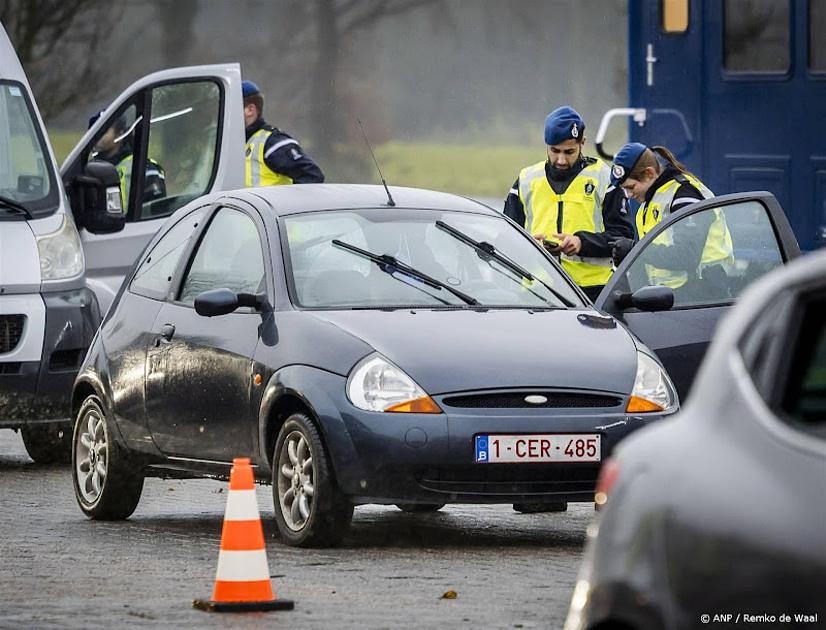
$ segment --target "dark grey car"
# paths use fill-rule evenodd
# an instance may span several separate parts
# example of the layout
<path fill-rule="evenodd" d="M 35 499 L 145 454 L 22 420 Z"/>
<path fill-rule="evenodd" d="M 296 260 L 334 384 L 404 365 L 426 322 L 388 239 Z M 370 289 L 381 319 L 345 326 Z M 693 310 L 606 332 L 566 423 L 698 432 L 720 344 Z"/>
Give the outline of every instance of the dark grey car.
<path fill-rule="evenodd" d="M 538 243 L 501 214 L 473 201 L 441 193 L 394 187 L 395 207 L 380 186 L 312 185 L 250 190 L 204 197 L 180 210 L 155 237 L 122 287 L 94 341 L 74 388 L 74 475 L 76 496 L 83 511 L 92 518 L 125 518 L 136 508 L 145 474 L 226 476 L 234 456 L 251 456 L 259 480 L 273 483 L 276 519 L 283 539 L 294 544 L 330 544 L 343 536 L 356 504 L 385 503 L 416 511 L 432 511 L 452 502 L 489 503 L 592 501 L 600 463 L 626 434 L 679 408 L 669 379 L 650 351 L 612 318 L 597 312 Z M 662 303 L 656 293 L 638 298 L 640 305 Z"/>
<path fill-rule="evenodd" d="M 708 626 L 759 623 L 764 627 L 813 628 L 826 623 L 826 601 L 823 591 L 826 568 L 826 254 L 818 252 L 768 276 L 748 291 L 722 326 L 699 373 L 689 403 L 672 419 L 632 436 L 605 465 L 598 497 L 608 503 L 591 529 L 586 555 L 565 628 L 700 628 Z"/>

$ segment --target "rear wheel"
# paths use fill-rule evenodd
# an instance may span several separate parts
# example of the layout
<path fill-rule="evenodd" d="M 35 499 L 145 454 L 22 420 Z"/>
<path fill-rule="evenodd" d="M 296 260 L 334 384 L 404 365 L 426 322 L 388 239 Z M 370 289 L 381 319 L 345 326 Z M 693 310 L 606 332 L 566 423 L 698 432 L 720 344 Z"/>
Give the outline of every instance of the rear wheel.
<path fill-rule="evenodd" d="M 330 547 L 338 544 L 349 529 L 353 513 L 353 505 L 342 495 L 333 477 L 330 461 L 317 429 L 310 418 L 302 413 L 295 413 L 288 418 L 280 430 L 274 450 L 272 483 L 275 517 L 280 537 L 286 543 L 296 546 Z"/>
<path fill-rule="evenodd" d="M 71 462 L 72 442 L 71 423 L 29 425 L 21 427 L 21 435 L 27 452 L 32 460 L 40 464 L 67 463 Z"/>
<path fill-rule="evenodd" d="M 433 513 L 438 511 L 443 508 L 445 504 L 395 504 L 402 511 L 408 513 Z"/>
<path fill-rule="evenodd" d="M 144 477 L 142 469 L 131 460 L 125 450 L 119 446 L 113 438 L 111 422 L 107 417 L 97 396 L 89 396 L 80 407 L 75 422 L 72 446 L 72 472 L 75 495 L 81 509 L 87 517 L 98 520 L 120 520 L 128 518 L 136 509 L 142 492 Z"/>

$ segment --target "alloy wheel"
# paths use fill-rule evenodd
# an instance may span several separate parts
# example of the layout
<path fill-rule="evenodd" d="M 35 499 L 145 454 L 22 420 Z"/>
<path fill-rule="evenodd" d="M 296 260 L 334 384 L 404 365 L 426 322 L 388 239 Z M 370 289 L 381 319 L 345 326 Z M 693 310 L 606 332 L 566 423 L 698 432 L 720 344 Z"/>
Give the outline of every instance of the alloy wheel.
<path fill-rule="evenodd" d="M 76 444 L 76 450 L 75 457 L 78 486 L 84 500 L 90 504 L 94 504 L 100 497 L 107 475 L 109 450 L 105 425 L 105 421 L 95 409 L 91 407 L 82 420 L 82 429 Z"/>
<path fill-rule="evenodd" d="M 299 531 L 306 525 L 312 510 L 315 490 L 314 485 L 314 470 L 312 449 L 305 435 L 299 431 L 292 431 L 285 439 L 279 454 L 278 463 L 278 494 L 280 507 L 285 521 L 289 528 L 294 531 Z"/>

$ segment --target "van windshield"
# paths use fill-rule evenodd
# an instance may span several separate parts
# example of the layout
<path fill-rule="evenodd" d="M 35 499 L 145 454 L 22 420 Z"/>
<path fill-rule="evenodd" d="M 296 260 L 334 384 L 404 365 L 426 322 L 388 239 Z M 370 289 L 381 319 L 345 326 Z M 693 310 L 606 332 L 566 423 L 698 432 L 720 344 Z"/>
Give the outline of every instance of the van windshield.
<path fill-rule="evenodd" d="M 41 132 L 25 87 L 20 83 L 12 81 L 0 81 L 0 197 L 24 205 L 35 218 L 54 214 L 58 206 L 58 191 L 50 155 Z M 19 219 L 20 213 L 13 213 L 0 203 L 0 221 L 10 218 Z"/>

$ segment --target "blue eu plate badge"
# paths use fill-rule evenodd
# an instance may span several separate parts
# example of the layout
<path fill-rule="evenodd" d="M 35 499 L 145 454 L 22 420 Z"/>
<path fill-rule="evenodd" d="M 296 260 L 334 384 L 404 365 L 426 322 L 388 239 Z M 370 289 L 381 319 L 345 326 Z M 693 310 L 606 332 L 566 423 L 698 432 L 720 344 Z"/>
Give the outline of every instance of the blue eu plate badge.
<path fill-rule="evenodd" d="M 475 440 L 476 442 L 476 463 L 486 462 L 489 461 L 488 449 L 489 447 L 488 436 L 476 436 Z"/>

